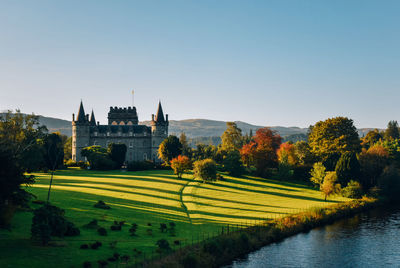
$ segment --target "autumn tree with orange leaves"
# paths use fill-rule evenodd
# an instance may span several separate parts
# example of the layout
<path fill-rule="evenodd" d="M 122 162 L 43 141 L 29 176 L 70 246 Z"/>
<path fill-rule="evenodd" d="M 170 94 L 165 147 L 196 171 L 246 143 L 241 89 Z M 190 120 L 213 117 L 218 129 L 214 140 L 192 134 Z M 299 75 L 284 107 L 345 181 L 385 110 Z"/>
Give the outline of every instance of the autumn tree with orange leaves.
<path fill-rule="evenodd" d="M 277 167 L 278 161 L 277 151 L 281 144 L 282 139 L 280 135 L 268 128 L 262 128 L 257 130 L 256 134 L 253 139 L 250 143 L 244 145 L 241 150 L 240 150 L 243 162 L 248 166 L 250 165 L 254 165 L 256 169 L 258 175 L 266 177 L 270 168 Z"/>

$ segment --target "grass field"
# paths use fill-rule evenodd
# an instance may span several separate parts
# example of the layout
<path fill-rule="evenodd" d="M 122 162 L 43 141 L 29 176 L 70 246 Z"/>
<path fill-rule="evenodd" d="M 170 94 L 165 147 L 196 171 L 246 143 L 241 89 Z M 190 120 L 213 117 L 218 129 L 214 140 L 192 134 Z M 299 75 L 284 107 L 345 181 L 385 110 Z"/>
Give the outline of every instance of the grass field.
<path fill-rule="evenodd" d="M 84 261 L 96 262 L 101 259 L 106 259 L 116 252 L 131 256 L 130 265 L 136 259 L 143 259 L 155 253 L 157 239 L 166 238 L 172 246 L 175 240 L 181 241 L 182 246 L 216 234 L 227 224 L 233 226 L 256 223 L 262 219 L 275 218 L 290 213 L 294 213 L 312 207 L 327 205 L 348 200 L 341 197 L 331 198 L 325 203 L 321 193 L 304 185 L 277 181 L 248 176 L 240 178 L 224 176 L 224 180 L 206 184 L 194 179 L 191 175 L 186 175 L 180 180 L 169 171 L 122 172 L 118 171 L 103 172 L 69 169 L 60 171 L 55 175 L 50 199 L 53 204 L 65 209 L 67 218 L 76 224 L 81 230 L 80 236 L 66 238 L 56 246 L 43 247 L 32 243 L 30 239 L 31 212 L 18 212 L 14 217 L 12 231 L 0 230 L 0 267 L 81 267 Z M 39 173 L 35 184 L 27 189 L 41 200 L 46 200 L 50 174 Z M 82 228 L 93 219 L 98 219 L 99 225 L 108 229 L 108 236 L 99 236 L 96 230 Z M 160 233 L 160 223 L 176 222 L 176 235 L 172 236 L 168 233 Z M 101 241 L 104 245 L 97 250 L 79 250 L 81 244 L 94 242 Z M 114 220 L 126 222 L 121 231 L 111 231 L 110 227 Z M 97 209 L 92 206 L 101 199 L 111 206 L 110 210 Z M 128 230 L 132 223 L 139 224 L 137 236 L 130 236 Z M 109 244 L 114 241 L 118 241 L 113 249 Z M 32 204 L 33 209 L 40 206 Z M 134 249 L 143 253 L 134 253 Z M 152 229 L 150 236 L 148 229 Z"/>

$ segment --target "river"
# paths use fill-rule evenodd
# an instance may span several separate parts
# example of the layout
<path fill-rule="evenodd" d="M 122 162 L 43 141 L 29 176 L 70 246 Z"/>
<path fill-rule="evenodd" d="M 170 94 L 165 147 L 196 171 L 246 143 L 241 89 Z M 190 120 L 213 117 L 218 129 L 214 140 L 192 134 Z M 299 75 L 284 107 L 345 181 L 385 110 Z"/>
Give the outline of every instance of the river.
<path fill-rule="evenodd" d="M 302 233 L 283 240 L 283 241 L 266 246 L 255 252 L 251 253 L 243 259 L 238 260 L 228 267 L 236 268 L 241 267 L 349 267 L 400 267 L 400 207 L 397 208 L 375 209 L 348 219 L 342 220 L 330 225 L 312 230 L 307 233 Z"/>

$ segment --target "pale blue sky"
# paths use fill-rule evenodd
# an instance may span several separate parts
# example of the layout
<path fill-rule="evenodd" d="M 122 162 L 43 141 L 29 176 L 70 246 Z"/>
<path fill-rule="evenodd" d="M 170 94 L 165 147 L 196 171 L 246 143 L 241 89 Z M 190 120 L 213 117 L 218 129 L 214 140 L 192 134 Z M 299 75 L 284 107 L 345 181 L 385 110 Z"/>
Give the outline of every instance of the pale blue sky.
<path fill-rule="evenodd" d="M 77 112 L 79 101 L 83 99 L 86 110 L 94 109 L 97 119 L 104 123 L 109 106 L 131 106 L 131 90 L 135 89 L 135 104 L 139 113 L 139 120 L 150 120 L 160 98 L 165 112 L 170 114 L 170 119 L 202 118 L 228 121 L 239 120 L 260 125 L 307 126 L 325 118 L 341 115 L 352 118 L 358 127 L 385 127 L 390 119 L 400 120 L 400 1 L 266 1 L 39 1 L 0 0 L 0 110 L 20 108 L 23 112 L 40 114 L 70 120 L 73 112 Z"/>

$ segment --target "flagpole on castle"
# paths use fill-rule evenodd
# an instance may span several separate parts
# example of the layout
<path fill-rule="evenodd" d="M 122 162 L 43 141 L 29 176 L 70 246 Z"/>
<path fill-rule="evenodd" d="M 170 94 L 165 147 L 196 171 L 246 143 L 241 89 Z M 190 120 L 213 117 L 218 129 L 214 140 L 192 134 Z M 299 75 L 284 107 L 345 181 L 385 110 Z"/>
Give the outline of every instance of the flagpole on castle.
<path fill-rule="evenodd" d="M 135 107 L 135 100 L 134 96 L 136 95 L 134 95 L 135 93 L 135 92 L 132 88 L 132 107 Z"/>

